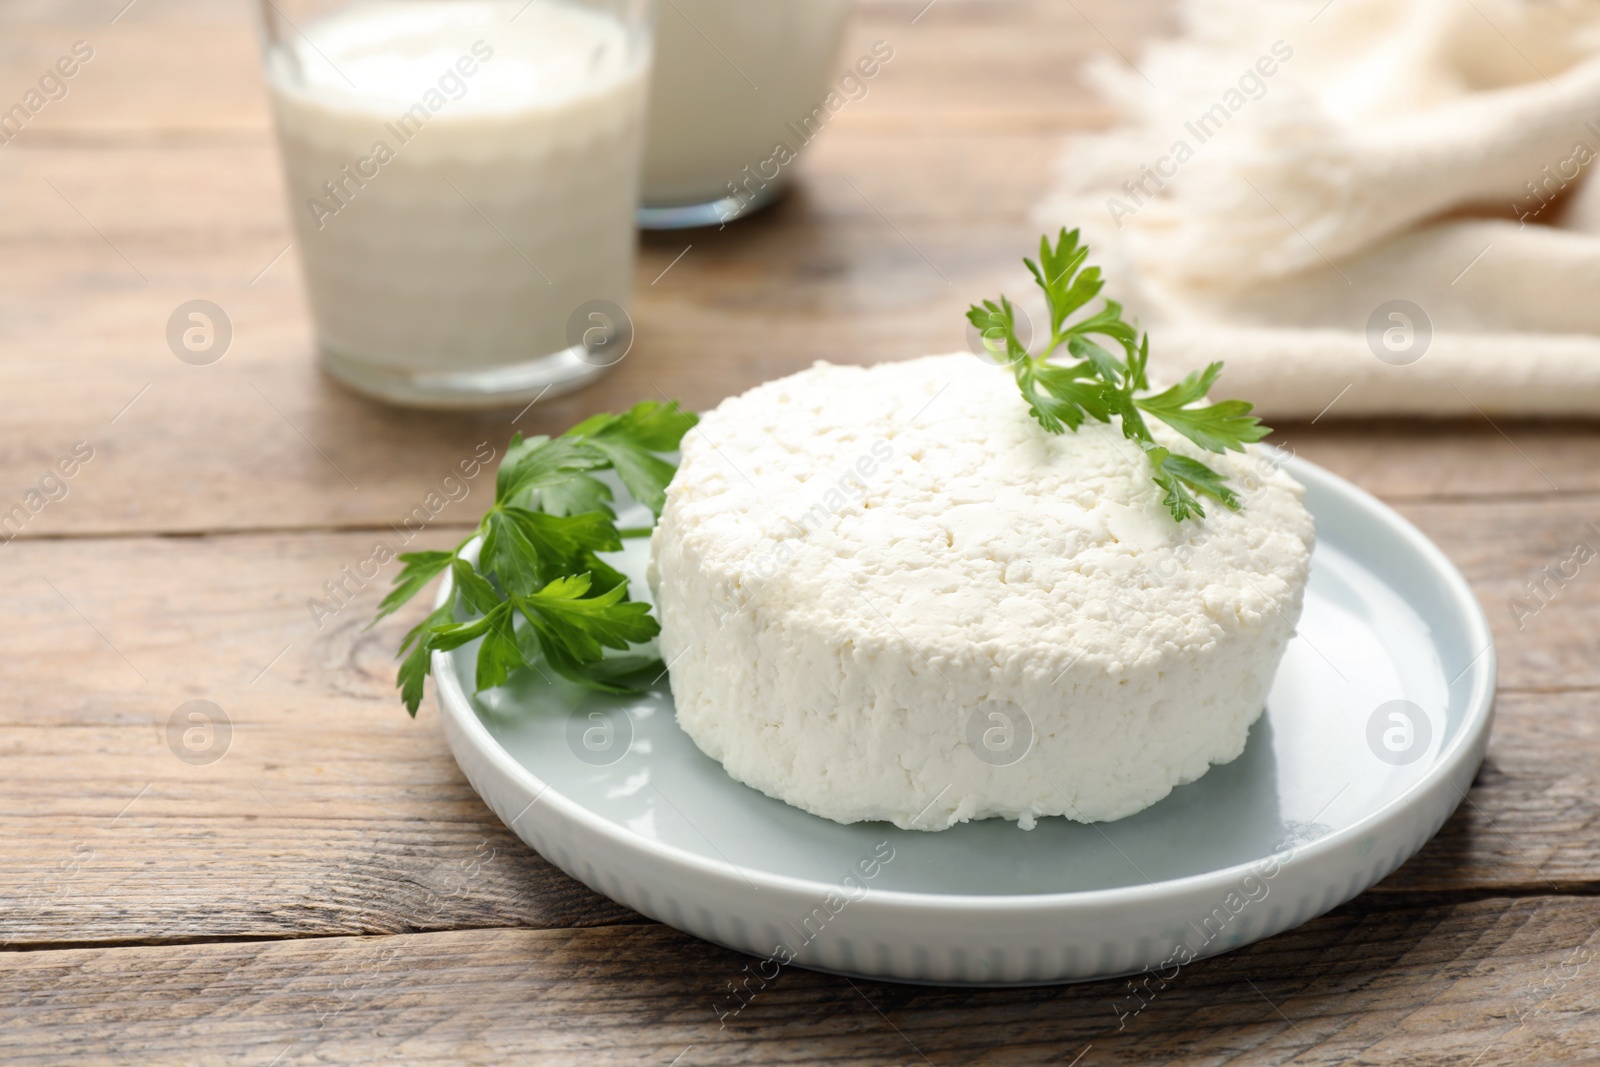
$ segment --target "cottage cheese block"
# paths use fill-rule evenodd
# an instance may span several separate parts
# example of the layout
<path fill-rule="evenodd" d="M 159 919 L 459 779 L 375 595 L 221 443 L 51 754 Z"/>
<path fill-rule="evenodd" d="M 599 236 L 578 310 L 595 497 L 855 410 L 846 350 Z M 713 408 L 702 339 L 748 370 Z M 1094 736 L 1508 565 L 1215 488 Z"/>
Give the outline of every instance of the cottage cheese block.
<path fill-rule="evenodd" d="M 1173 522 L 1142 454 L 1111 425 L 1051 436 L 1032 421 L 1009 373 L 965 353 L 866 367 L 821 364 L 723 402 L 687 438 L 652 544 L 651 574 L 679 724 L 737 780 L 814 814 L 842 822 L 890 820 L 900 827 L 937 830 L 971 819 L 1004 817 L 1028 828 L 1043 814 L 1097 822 L 1131 815 L 1242 752 L 1299 615 L 1314 535 L 1302 492 L 1267 448 L 1206 458 L 1244 497 L 1242 512 L 1211 505 L 1204 521 Z M 1173 449 L 1200 457 L 1186 441 L 1161 437 Z"/>

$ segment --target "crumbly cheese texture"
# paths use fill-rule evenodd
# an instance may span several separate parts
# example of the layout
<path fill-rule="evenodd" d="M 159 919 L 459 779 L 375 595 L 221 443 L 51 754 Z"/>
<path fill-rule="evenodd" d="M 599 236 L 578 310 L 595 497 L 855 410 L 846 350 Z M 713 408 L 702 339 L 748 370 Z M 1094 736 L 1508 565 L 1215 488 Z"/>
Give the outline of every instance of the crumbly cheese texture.
<path fill-rule="evenodd" d="M 1217 457 L 1155 430 L 1171 448 L 1203 459 L 1227 477 L 1245 503 L 1237 513 L 1208 500 L 1206 519 L 1174 523 L 1142 453 L 1112 424 L 1051 436 L 1033 422 L 1009 372 L 962 353 L 866 367 L 818 364 L 723 402 L 688 435 L 653 541 L 650 570 L 679 724 L 733 778 L 819 816 L 842 822 L 885 819 L 905 828 L 937 830 L 971 819 L 1002 817 L 1029 828 L 1045 814 L 1092 822 L 1126 817 L 1242 752 L 1300 612 L 1314 535 L 1302 489 L 1263 448 Z"/>

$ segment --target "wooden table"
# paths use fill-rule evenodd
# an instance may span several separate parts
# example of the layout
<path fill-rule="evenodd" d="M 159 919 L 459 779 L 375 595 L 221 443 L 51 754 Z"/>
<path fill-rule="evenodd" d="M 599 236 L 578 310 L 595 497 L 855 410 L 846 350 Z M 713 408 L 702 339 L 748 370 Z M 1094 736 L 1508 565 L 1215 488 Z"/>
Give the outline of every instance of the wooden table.
<path fill-rule="evenodd" d="M 1365 896 L 1295 931 L 1191 968 L 1120 1029 L 1112 1004 L 1129 995 L 1124 982 L 980 992 L 854 982 L 793 969 L 723 1028 L 712 1007 L 745 960 L 596 897 L 521 845 L 477 799 L 448 754 L 431 700 L 412 723 L 392 691 L 393 649 L 417 610 L 366 632 L 378 582 L 318 627 L 306 605 L 483 440 L 502 448 L 516 412 L 446 418 L 396 412 L 349 395 L 317 374 L 246 4 L 233 0 L 15 0 L 0 11 L 0 106 L 8 106 L 80 39 L 95 55 L 0 154 L 1 512 L 25 496 L 80 441 L 93 455 L 0 553 L 7 620 L 0 628 L 0 941 L 0 1060 L 33 1063 L 566 1063 L 1103 1064 L 1123 1062 L 1551 1063 L 1590 1060 L 1600 1039 L 1600 806 L 1597 787 L 1600 571 L 1587 566 L 1534 617 L 1517 621 L 1507 604 L 1527 579 L 1600 537 L 1600 439 L 1589 425 L 1371 424 L 1287 428 L 1293 447 L 1386 499 L 1435 538 L 1471 579 L 1495 627 L 1502 662 L 1499 719 L 1484 771 L 1461 809 L 1417 857 Z M 1025 214 L 1044 187 L 1063 132 L 1107 121 L 1076 77 L 1080 62 L 1167 28 L 1165 8 L 1100 0 L 864 0 L 847 47 L 852 57 L 882 38 L 896 53 L 865 99 L 849 106 L 802 164 L 800 189 L 778 208 L 723 231 L 646 238 L 638 270 L 637 347 L 602 385 L 528 410 L 515 428 L 544 432 L 663 391 L 699 407 L 822 357 L 869 362 L 961 347 L 965 302 L 1024 281 L 1015 259 L 1037 235 Z M 164 340 L 172 309 L 197 297 L 225 307 L 235 333 L 225 359 L 206 367 L 178 362 Z M 188 700 L 214 701 L 232 725 L 215 763 L 186 762 L 169 743 L 169 720 Z M 450 544 L 482 509 L 482 489 L 442 513 L 418 543 Z"/>

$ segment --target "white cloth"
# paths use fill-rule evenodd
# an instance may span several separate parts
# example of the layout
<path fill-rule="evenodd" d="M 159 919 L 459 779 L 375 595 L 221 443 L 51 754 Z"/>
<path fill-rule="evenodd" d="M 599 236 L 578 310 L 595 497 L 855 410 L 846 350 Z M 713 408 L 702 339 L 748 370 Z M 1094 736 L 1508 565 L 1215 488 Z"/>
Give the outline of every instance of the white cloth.
<path fill-rule="evenodd" d="M 1133 68 L 1105 61 L 1091 66 L 1088 75 L 1121 115 L 1112 129 L 1073 138 L 1062 153 L 1055 186 L 1034 213 L 1046 226 L 1080 227 L 1109 280 L 1107 295 L 1124 301 L 1151 334 L 1152 366 L 1166 377 L 1219 358 L 1228 364 L 1218 394 L 1251 399 L 1265 416 L 1283 418 L 1388 414 L 1562 416 L 1600 415 L 1600 184 L 1587 177 L 1600 163 L 1600 0 L 1185 0 L 1180 36 L 1151 44 Z"/>

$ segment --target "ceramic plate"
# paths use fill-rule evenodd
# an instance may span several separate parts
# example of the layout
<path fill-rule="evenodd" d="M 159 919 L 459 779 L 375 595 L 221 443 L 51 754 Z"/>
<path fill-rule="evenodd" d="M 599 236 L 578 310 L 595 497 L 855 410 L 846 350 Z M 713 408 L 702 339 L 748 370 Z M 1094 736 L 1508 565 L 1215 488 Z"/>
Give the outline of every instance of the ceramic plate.
<path fill-rule="evenodd" d="M 1287 469 L 1305 485 L 1318 536 L 1303 617 L 1243 755 L 1129 819 L 1090 826 L 1046 817 L 1031 832 L 995 819 L 938 832 L 903 831 L 883 822 L 843 826 L 802 812 L 734 781 L 678 728 L 665 679 L 649 694 L 618 700 L 527 675 L 506 688 L 470 696 L 475 646 L 436 655 L 434 669 L 448 743 L 473 786 L 515 834 L 572 876 L 630 908 L 692 934 L 759 958 L 742 977 L 752 990 L 790 964 L 872 978 L 950 984 L 1045 984 L 1167 969 L 1290 929 L 1356 896 L 1413 855 L 1458 805 L 1481 763 L 1491 724 L 1496 661 L 1487 621 L 1462 576 L 1429 540 L 1375 499 L 1310 463 L 1288 458 Z M 622 564 L 641 597 L 648 543 L 633 541 Z"/>

